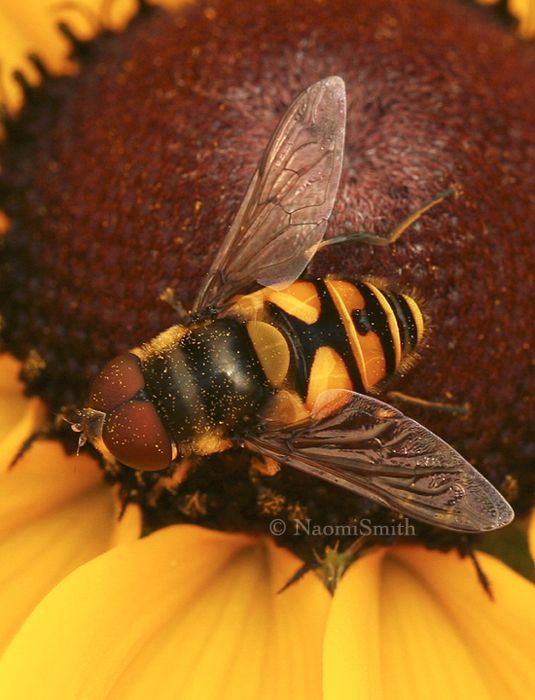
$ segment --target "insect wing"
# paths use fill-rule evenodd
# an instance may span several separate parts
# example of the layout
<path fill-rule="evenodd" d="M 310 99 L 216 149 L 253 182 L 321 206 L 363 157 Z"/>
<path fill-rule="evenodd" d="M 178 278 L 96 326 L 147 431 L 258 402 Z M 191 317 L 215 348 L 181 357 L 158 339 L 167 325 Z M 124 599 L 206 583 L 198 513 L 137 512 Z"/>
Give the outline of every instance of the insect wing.
<path fill-rule="evenodd" d="M 346 117 L 345 83 L 340 77 L 332 76 L 314 84 L 298 96 L 286 112 L 271 138 L 234 221 L 213 263 L 195 302 L 194 312 L 210 306 L 218 307 L 245 286 L 255 281 L 265 286 L 286 286 L 299 277 L 314 254 L 317 244 L 322 240 L 337 194 L 343 157 Z"/>
<path fill-rule="evenodd" d="M 371 499 L 427 523 L 456 531 L 475 532 L 493 530 L 508 524 L 514 517 L 513 510 L 497 490 L 457 452 L 438 437 L 394 408 L 372 397 L 348 391 L 350 399 L 339 412 L 327 417 L 283 428 L 267 429 L 263 434 L 247 441 L 246 447 Z"/>

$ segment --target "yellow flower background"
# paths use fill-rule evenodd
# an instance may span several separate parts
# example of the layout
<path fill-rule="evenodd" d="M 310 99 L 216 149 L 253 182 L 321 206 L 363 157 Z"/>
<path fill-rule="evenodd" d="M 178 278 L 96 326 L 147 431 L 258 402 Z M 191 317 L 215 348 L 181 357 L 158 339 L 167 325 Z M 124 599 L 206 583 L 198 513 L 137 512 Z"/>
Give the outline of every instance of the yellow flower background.
<path fill-rule="evenodd" d="M 0 648 L 0 698 L 40 700 L 166 698 L 327 698 L 391 699 L 449 698 L 535 698 L 535 586 L 494 558 L 480 553 L 479 560 L 492 585 L 493 601 L 482 588 L 471 560 L 405 545 L 378 550 L 353 563 L 332 598 L 316 576 L 309 573 L 279 596 L 279 591 L 303 563 L 267 538 L 224 534 L 186 525 L 169 527 L 140 540 L 140 517 L 134 505 L 118 520 L 118 502 L 95 463 L 88 456 L 66 456 L 58 443 L 37 441 L 11 469 L 10 464 L 23 443 L 41 425 L 46 411 L 37 399 L 27 399 L 17 378 L 20 366 L 4 354 L 0 358 Z M 67 19 L 79 37 L 89 37 L 101 21 L 119 30 L 135 10 L 134 2 L 84 2 L 84 13 L 45 0 L 30 3 L 5 2 L 0 16 L 1 56 L 6 100 L 12 107 L 21 101 L 18 87 L 6 78 L 14 68 L 23 68 L 32 83 L 38 78 L 24 56 L 31 51 L 43 57 L 52 71 L 75 70 L 66 59 L 67 44 L 54 27 L 58 19 Z M 523 36 L 535 33 L 535 2 L 514 0 L 509 7 L 519 19 Z"/>

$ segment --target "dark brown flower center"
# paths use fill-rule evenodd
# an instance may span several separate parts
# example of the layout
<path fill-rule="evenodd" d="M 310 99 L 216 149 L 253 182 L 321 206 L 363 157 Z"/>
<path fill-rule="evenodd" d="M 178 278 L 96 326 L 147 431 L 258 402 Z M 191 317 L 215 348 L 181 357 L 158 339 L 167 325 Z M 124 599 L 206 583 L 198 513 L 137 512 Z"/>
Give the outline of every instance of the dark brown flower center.
<path fill-rule="evenodd" d="M 103 34 L 86 46 L 77 77 L 48 78 L 30 97 L 2 147 L 1 204 L 12 220 L 0 257 L 0 309 L 4 347 L 27 362 L 28 391 L 41 395 L 53 409 L 86 403 L 91 379 L 107 360 L 147 340 L 176 321 L 173 309 L 160 297 L 170 287 L 188 308 L 235 212 L 265 145 L 284 109 L 302 88 L 328 75 L 341 75 L 347 84 L 349 104 L 346 155 L 340 190 L 329 230 L 338 233 L 366 230 L 381 234 L 452 181 L 462 184 L 466 195 L 428 214 L 395 245 L 381 250 L 365 247 L 330 250 L 314 261 L 314 273 L 379 276 L 422 297 L 434 331 L 426 357 L 393 387 L 429 400 L 472 405 L 468 420 L 419 410 L 415 417 L 461 451 L 500 488 L 508 479 L 519 486 L 515 507 L 523 514 L 532 504 L 535 412 L 534 325 L 535 268 L 535 129 L 534 54 L 505 31 L 488 24 L 479 13 L 453 3 L 418 0 L 331 0 L 325 3 L 308 0 L 222 0 L 209 6 L 199 3 L 173 16 L 159 9 L 139 17 L 120 35 Z M 273 477 L 249 478 L 249 455 L 235 450 L 205 459 L 175 494 L 151 473 L 139 481 L 132 469 L 120 470 L 125 492 L 145 505 L 147 530 L 184 520 L 226 529 L 267 530 L 272 517 L 309 519 L 321 526 L 343 524 L 361 516 L 392 523 L 392 514 L 313 478 L 285 469 Z M 326 539 L 297 542 L 290 528 L 284 542 L 303 554 Z"/>

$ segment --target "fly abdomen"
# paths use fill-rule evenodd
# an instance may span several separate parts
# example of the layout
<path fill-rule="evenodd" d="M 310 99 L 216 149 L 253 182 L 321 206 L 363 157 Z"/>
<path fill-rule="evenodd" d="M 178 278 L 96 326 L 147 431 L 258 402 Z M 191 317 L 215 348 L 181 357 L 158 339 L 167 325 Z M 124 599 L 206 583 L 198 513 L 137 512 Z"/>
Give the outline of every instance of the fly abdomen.
<path fill-rule="evenodd" d="M 334 294 L 344 285 L 352 285 L 357 293 L 350 294 L 347 304 L 364 356 L 369 352 L 371 356 L 384 357 L 377 372 L 378 380 L 373 371 L 369 372 L 366 383 L 367 390 L 387 376 L 399 371 L 407 358 L 411 356 L 422 339 L 424 331 L 424 322 L 422 313 L 416 301 L 410 296 L 394 291 L 387 287 L 367 281 L 344 282 L 343 281 L 328 281 Z M 364 340 L 370 332 L 373 340 L 367 344 Z M 346 303 L 342 298 L 342 303 Z"/>
<path fill-rule="evenodd" d="M 282 292 L 264 291 L 269 316 L 274 324 L 286 337 L 292 353 L 292 376 L 295 389 L 303 399 L 310 411 L 321 391 L 331 389 L 344 389 L 366 393 L 388 376 L 400 370 L 421 341 L 424 330 L 423 316 L 416 302 L 411 297 L 366 281 L 348 281 L 327 278 L 295 282 Z"/>

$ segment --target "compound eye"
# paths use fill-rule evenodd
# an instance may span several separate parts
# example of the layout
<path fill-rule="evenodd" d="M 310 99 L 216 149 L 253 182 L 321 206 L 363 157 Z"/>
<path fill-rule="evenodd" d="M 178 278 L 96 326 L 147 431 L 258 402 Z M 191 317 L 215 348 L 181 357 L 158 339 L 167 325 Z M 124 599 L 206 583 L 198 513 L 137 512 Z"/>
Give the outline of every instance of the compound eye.
<path fill-rule="evenodd" d="M 107 448 L 117 460 L 134 469 L 145 471 L 157 471 L 168 467 L 175 456 L 173 452 L 173 445 L 166 432 L 154 406 L 149 400 L 128 401 L 107 413 L 102 432 L 102 438 Z"/>
<path fill-rule="evenodd" d="M 143 388 L 145 384 L 138 357 L 130 353 L 125 353 L 106 364 L 94 380 L 90 394 L 89 407 L 106 413 L 132 398 Z"/>

